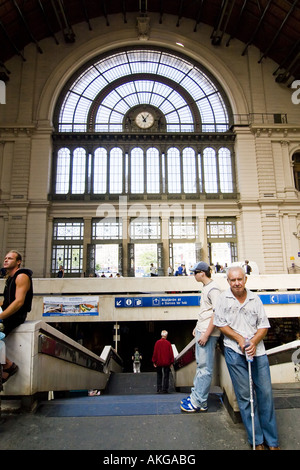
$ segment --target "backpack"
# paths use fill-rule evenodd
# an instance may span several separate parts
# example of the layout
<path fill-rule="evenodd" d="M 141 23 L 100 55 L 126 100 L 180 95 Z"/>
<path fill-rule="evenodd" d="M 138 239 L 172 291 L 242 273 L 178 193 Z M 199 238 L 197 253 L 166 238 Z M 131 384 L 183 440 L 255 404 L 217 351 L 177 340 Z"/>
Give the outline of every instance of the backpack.
<path fill-rule="evenodd" d="M 140 355 L 138 351 L 137 350 L 134 354 L 134 363 L 139 363 L 140 361 Z"/>

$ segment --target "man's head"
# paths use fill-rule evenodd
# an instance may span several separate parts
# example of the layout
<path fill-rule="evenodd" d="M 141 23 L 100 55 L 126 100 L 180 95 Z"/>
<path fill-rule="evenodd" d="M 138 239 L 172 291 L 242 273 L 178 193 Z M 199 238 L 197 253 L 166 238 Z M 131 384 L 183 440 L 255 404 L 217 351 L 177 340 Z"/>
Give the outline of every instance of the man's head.
<path fill-rule="evenodd" d="M 163 338 L 167 338 L 168 334 L 169 333 L 165 330 L 162 330 L 161 333 L 161 337 Z"/>
<path fill-rule="evenodd" d="M 194 266 L 191 270 L 191 272 L 193 272 L 197 281 L 202 281 L 203 277 L 203 275 L 207 277 L 207 278 L 211 278 L 211 270 L 209 265 L 205 262 L 201 261 L 194 265 Z M 198 275 L 199 273 L 199 277 Z"/>
<path fill-rule="evenodd" d="M 12 272 L 15 272 L 18 268 L 19 270 L 22 261 L 22 257 L 20 253 L 14 250 L 11 250 L 11 251 L 7 253 L 4 259 L 3 267 L 5 268 L 8 274 Z"/>
<path fill-rule="evenodd" d="M 227 276 L 227 280 L 230 286 L 232 292 L 235 297 L 239 297 L 244 294 L 245 290 L 245 286 L 247 281 L 247 277 L 244 271 L 241 267 L 235 266 L 237 267 L 231 267 L 228 269 Z"/>

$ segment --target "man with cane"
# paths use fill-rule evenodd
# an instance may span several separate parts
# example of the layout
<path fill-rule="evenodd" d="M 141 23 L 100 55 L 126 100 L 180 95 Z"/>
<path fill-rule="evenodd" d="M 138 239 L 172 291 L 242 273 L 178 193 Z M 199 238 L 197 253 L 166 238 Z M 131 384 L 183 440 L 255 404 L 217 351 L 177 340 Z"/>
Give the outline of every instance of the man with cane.
<path fill-rule="evenodd" d="M 224 355 L 232 382 L 242 418 L 247 434 L 249 443 L 257 450 L 264 450 L 265 445 L 271 450 L 279 450 L 277 429 L 268 358 L 266 354 L 263 339 L 266 335 L 270 325 L 260 298 L 245 287 L 247 278 L 243 269 L 239 267 L 230 267 L 227 273 L 227 279 L 231 287 L 219 296 L 215 310 L 214 323 L 224 335 Z"/>

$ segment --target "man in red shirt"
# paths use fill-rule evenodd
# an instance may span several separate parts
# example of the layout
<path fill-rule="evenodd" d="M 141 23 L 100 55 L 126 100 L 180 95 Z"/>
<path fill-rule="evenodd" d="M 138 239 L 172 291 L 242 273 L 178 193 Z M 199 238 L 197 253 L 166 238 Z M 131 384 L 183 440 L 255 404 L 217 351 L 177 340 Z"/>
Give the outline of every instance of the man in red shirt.
<path fill-rule="evenodd" d="M 157 373 L 157 393 L 168 393 L 169 383 L 169 377 L 170 367 L 174 360 L 174 356 L 171 344 L 167 339 L 168 333 L 166 330 L 162 330 L 161 335 L 161 340 L 156 341 L 153 354 L 152 359 L 153 364 L 156 369 Z"/>

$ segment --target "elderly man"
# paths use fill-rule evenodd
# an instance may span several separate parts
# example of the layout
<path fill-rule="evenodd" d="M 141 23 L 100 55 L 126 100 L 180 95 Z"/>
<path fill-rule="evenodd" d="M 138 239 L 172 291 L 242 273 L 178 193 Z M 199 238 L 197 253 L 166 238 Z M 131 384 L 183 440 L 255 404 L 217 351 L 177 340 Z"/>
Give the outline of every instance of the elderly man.
<path fill-rule="evenodd" d="M 248 364 L 245 354 L 253 357 L 252 367 L 253 387 L 255 392 L 254 409 L 255 431 L 255 449 L 264 451 L 264 443 L 271 450 L 279 450 L 275 412 L 273 400 L 269 364 L 263 341 L 270 325 L 260 298 L 245 287 L 247 278 L 243 269 L 239 267 L 232 267 L 228 269 L 227 278 L 230 288 L 221 294 L 218 299 L 215 310 L 214 323 L 224 335 L 224 350 L 225 358 L 232 381 L 243 422 L 247 432 L 249 442 L 252 446 L 252 426 L 249 381 Z M 246 339 L 251 343 L 245 348 Z"/>
<path fill-rule="evenodd" d="M 161 339 L 157 340 L 155 344 L 152 359 L 153 365 L 156 369 L 157 375 L 157 393 L 168 393 L 169 383 L 169 378 L 170 366 L 174 363 L 174 358 L 173 351 L 171 343 L 167 340 L 168 332 L 165 330 L 161 330 Z"/>

